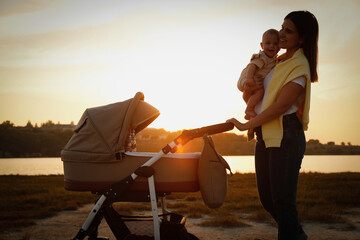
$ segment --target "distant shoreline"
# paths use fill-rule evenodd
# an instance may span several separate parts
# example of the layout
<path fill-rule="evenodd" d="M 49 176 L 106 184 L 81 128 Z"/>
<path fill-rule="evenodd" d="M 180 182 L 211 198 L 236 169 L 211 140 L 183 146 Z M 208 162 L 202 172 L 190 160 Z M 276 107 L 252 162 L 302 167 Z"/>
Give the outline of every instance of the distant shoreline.
<path fill-rule="evenodd" d="M 73 134 L 72 130 L 60 124 L 56 124 L 49 122 L 39 127 L 32 126 L 31 123 L 24 127 L 17 127 L 8 121 L 0 124 L 0 158 L 11 158 L 60 157 L 62 151 Z M 254 154 L 256 140 L 248 141 L 245 135 L 239 135 L 227 132 L 218 134 L 212 136 L 216 149 L 221 155 L 228 156 L 250 156 Z M 137 152 L 158 152 L 180 135 L 182 131 L 170 132 L 163 129 L 145 128 L 136 135 Z M 325 144 L 315 139 L 309 139 L 306 144 L 306 150 L 305 155 L 360 155 L 360 146 L 352 145 L 349 141 L 348 143 L 342 142 L 339 146 L 331 141 Z M 197 138 L 187 143 L 182 149 L 182 152 L 202 152 L 204 142 L 202 138 Z"/>
<path fill-rule="evenodd" d="M 59 156 L 30 156 L 12 157 L 0 157 L 0 159 L 14 159 L 39 158 L 61 158 L 60 154 Z M 360 156 L 360 153 L 356 153 L 352 154 L 348 153 L 350 154 L 304 154 L 304 156 Z M 222 155 L 224 157 L 228 156 L 233 157 L 239 156 L 246 157 L 251 157 L 255 155 L 253 154 L 239 154 L 241 155 L 233 154 Z M 184 153 L 191 153 L 189 152 L 181 152 Z M 154 153 L 158 153 L 156 152 L 151 152 Z"/>
<path fill-rule="evenodd" d="M 40 175 L 63 174 L 64 172 L 63 163 L 60 157 L 44 157 L 40 158 L 0 158 L 0 175 L 4 174 L 8 175 L 12 174 L 35 175 Z M 335 173 L 342 172 L 360 172 L 360 155 L 306 155 L 302 161 L 301 172 Z M 230 166 L 233 172 L 246 173 L 255 173 L 254 159 L 254 155 L 238 156 L 223 156 Z"/>

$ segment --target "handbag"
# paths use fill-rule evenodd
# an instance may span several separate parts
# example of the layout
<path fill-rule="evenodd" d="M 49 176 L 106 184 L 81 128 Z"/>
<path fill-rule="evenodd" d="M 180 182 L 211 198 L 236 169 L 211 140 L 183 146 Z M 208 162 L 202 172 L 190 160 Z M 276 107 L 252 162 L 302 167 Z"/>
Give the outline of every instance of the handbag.
<path fill-rule="evenodd" d="M 229 170 L 231 175 L 232 175 L 231 169 L 227 162 L 221 155 L 217 153 L 212 138 L 207 135 L 203 136 L 204 141 L 204 145 L 199 162 L 198 172 L 199 184 L 202 197 L 204 202 L 208 207 L 212 208 L 216 208 L 220 207 L 223 203 L 225 199 L 227 191 L 227 180 L 228 178 L 227 169 Z"/>

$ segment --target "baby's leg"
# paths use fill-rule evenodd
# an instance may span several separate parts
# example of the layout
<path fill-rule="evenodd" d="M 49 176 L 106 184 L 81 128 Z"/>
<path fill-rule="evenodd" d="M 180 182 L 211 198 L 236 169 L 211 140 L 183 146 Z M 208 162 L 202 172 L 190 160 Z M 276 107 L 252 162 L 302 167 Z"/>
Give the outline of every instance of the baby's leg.
<path fill-rule="evenodd" d="M 243 99 L 247 104 L 252 94 L 252 91 L 244 91 L 243 94 Z"/>
<path fill-rule="evenodd" d="M 252 118 L 250 117 L 254 117 L 257 115 L 254 109 L 255 109 L 255 106 L 260 102 L 263 97 L 264 93 L 264 89 L 262 88 L 260 88 L 255 91 L 254 92 L 249 99 L 249 100 L 247 103 L 247 107 L 245 111 L 246 116 L 245 117 L 246 120 L 250 120 Z"/>

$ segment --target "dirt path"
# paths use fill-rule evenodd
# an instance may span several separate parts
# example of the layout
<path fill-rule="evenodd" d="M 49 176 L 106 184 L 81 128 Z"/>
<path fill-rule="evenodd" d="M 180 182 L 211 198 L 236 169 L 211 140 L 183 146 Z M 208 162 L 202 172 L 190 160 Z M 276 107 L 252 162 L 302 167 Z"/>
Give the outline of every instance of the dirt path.
<path fill-rule="evenodd" d="M 36 225 L 22 229 L 21 231 L 0 234 L 0 240 L 10 239 L 15 240 L 29 239 L 34 240 L 48 240 L 71 239 L 75 236 L 87 217 L 93 205 L 87 205 L 75 211 L 64 211 L 53 217 L 46 219 L 36 221 Z M 257 238 L 269 240 L 276 239 L 277 234 L 277 230 L 273 225 L 251 222 L 249 227 L 233 228 L 214 228 L 197 226 L 201 219 L 187 219 L 186 226 L 187 230 L 202 240 L 253 240 Z M 303 224 L 304 230 L 308 235 L 310 240 L 360 240 L 360 209 L 351 209 L 348 214 L 342 216 L 347 220 L 347 224 L 327 224 L 308 222 Z M 100 235 L 110 237 L 111 240 L 115 238 L 104 220 L 99 229 Z"/>

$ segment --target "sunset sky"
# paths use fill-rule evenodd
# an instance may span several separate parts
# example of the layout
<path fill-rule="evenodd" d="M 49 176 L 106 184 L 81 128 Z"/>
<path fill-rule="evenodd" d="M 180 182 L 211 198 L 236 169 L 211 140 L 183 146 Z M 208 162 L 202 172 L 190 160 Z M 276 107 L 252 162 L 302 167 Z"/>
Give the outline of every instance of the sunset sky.
<path fill-rule="evenodd" d="M 236 85 L 240 73 L 249 61 L 251 54 L 259 51 L 262 32 L 270 28 L 280 29 L 284 17 L 293 10 L 309 10 L 317 17 L 320 28 L 319 51 L 319 82 L 312 85 L 312 92 L 309 129 L 306 133 L 308 139 L 318 139 L 323 143 L 334 140 L 338 145 L 342 142 L 360 145 L 359 125 L 360 113 L 360 81 L 357 72 L 360 66 L 360 0 L 312 0 L 292 1 L 194 0 L 168 1 L 150 0 L 111 0 L 0 0 L 0 123 L 8 119 L 16 125 L 24 125 L 29 121 L 40 124 L 49 120 L 62 123 L 77 122 L 85 109 L 128 99 L 140 91 L 145 94 L 145 100 L 160 110 L 161 116 L 149 127 L 162 128 L 172 131 L 199 127 L 224 122 L 233 116 L 243 121 L 245 105 Z"/>

